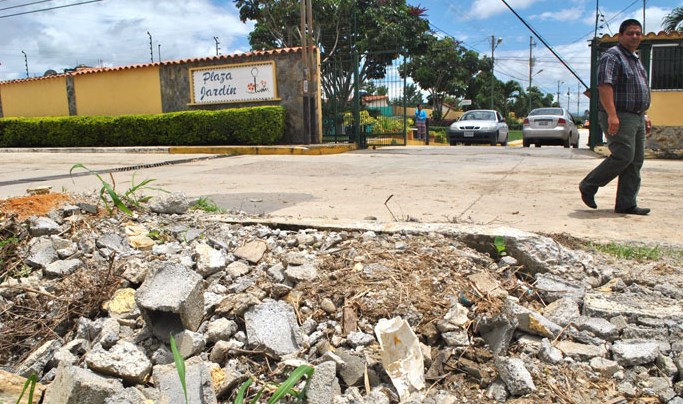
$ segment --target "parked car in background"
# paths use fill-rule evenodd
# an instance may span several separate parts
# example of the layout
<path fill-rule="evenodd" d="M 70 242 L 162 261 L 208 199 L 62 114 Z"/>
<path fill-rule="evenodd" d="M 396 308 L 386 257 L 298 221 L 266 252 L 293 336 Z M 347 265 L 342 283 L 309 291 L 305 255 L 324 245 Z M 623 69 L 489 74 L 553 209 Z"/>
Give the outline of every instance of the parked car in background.
<path fill-rule="evenodd" d="M 460 119 L 450 125 L 448 132 L 448 137 L 450 145 L 479 143 L 486 143 L 494 146 L 498 144 L 506 147 L 508 140 L 508 126 L 500 113 L 494 110 L 471 110 L 462 115 Z"/>
<path fill-rule="evenodd" d="M 562 145 L 566 148 L 572 147 L 579 148 L 579 134 L 573 117 L 565 108 L 551 107 L 541 108 L 533 109 L 523 121 L 523 147 L 529 147 L 532 143 L 537 147 L 544 145 Z"/>

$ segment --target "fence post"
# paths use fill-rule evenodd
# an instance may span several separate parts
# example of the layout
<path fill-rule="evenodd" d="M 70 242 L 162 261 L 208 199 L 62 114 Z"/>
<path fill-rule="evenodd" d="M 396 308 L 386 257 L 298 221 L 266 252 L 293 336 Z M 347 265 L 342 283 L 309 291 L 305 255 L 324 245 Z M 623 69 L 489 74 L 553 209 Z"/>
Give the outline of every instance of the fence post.
<path fill-rule="evenodd" d="M 429 124 L 430 120 L 428 117 L 425 121 L 425 127 L 426 125 L 425 132 L 425 144 L 428 145 L 430 144 L 429 131 L 430 126 Z"/>

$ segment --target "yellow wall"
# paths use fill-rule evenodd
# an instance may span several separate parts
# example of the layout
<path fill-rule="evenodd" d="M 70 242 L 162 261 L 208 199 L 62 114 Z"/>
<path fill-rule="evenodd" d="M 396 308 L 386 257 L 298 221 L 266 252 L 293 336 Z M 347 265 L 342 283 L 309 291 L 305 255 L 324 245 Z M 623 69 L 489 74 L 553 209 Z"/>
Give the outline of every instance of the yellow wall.
<path fill-rule="evenodd" d="M 162 112 L 159 70 L 159 66 L 103 72 L 95 74 L 82 74 L 74 76 L 75 95 L 78 115 L 106 115 L 141 114 L 154 114 Z"/>
<path fill-rule="evenodd" d="M 17 82 L 11 82 L 5 83 L 0 86 L 0 95 L 2 103 L 3 117 L 10 117 L 64 116 L 69 116 L 68 101 L 66 90 L 66 77 L 61 76 L 53 78 L 46 78 L 38 80 L 28 80 Z"/>
<path fill-rule="evenodd" d="M 654 126 L 683 126 L 683 116 L 681 113 L 681 105 L 683 105 L 683 92 L 679 91 L 664 92 L 654 91 L 651 94 L 652 99 L 650 108 L 648 114 Z"/>

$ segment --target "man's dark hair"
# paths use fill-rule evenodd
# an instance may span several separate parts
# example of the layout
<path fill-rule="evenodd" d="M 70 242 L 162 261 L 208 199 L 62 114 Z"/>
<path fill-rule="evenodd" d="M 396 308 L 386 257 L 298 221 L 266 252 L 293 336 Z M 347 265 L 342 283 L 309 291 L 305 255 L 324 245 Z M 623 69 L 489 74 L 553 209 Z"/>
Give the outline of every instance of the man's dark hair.
<path fill-rule="evenodd" d="M 635 25 L 641 28 L 642 31 L 642 26 L 640 22 L 638 20 L 634 19 L 628 19 L 624 21 L 620 24 L 619 30 L 619 34 L 623 34 L 627 28 L 628 27 L 634 25 Z"/>

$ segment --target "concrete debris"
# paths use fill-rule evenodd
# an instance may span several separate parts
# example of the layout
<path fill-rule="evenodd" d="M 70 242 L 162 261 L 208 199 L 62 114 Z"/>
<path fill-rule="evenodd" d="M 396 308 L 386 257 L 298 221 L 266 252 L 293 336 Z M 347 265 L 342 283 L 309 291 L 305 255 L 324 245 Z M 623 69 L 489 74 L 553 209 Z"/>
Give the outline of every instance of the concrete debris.
<path fill-rule="evenodd" d="M 263 347 L 270 353 L 277 357 L 294 353 L 302 347 L 303 338 L 292 306 L 282 301 L 266 300 L 264 303 L 253 306 L 244 313 L 245 327 L 249 345 L 254 348 Z"/>
<path fill-rule="evenodd" d="M 0 374 L 0 401 L 15 402 L 25 378 L 34 373 L 41 379 L 37 390 L 44 403 L 179 403 L 185 400 L 169 343 L 172 334 L 185 361 L 189 403 L 230 403 L 243 381 L 254 378 L 250 399 L 266 381 L 281 382 L 296 365 L 305 364 L 315 369 L 308 383 L 300 382 L 296 388 L 306 388 L 306 403 L 424 403 L 545 402 L 561 393 L 565 402 L 664 402 L 683 404 L 683 270 L 675 263 L 615 262 L 599 254 L 570 249 L 552 238 L 511 229 L 469 225 L 401 229 L 382 232 L 351 228 L 300 228 L 232 214 L 213 215 L 188 210 L 191 203 L 182 193 L 155 199 L 150 212 L 136 212 L 135 216 L 96 217 L 96 204 L 81 202 L 50 215 L 26 220 L 18 259 L 31 274 L 3 278 L 0 288 L 0 331 L 4 337 L 16 318 L 11 310 L 42 302 L 41 322 L 64 313 L 57 308 L 77 291 L 73 282 L 95 272 L 111 282 L 87 293 L 109 293 L 88 312 L 74 314 L 55 325 L 49 336 L 38 336 L 3 353 Z M 390 327 L 391 338 L 377 331 L 387 318 L 399 319 L 404 335 Z M 492 242 L 497 235 L 504 238 L 507 255 L 499 256 Z"/>

